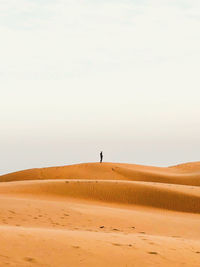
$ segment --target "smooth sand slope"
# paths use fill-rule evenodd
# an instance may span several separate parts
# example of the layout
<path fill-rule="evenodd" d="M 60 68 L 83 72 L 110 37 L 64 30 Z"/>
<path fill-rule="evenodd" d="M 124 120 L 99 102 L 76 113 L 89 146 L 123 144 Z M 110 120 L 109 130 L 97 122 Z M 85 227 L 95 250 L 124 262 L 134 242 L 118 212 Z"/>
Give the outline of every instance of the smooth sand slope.
<path fill-rule="evenodd" d="M 0 176 L 0 266 L 67 266 L 71 267 L 82 266 L 194 266 L 200 266 L 200 162 L 195 162 L 174 166 L 167 168 L 144 166 L 129 164 L 105 163 L 91 163 L 49 168 L 27 170 Z"/>
<path fill-rule="evenodd" d="M 144 166 L 132 164 L 112 163 L 88 163 L 82 164 L 72 165 L 61 167 L 42 168 L 26 170 L 8 174 L 0 176 L 0 181 L 15 181 L 45 179 L 77 179 L 118 180 L 142 181 L 151 182 L 167 183 L 176 184 L 189 185 L 200 186 L 200 162 L 191 163 L 183 164 L 167 168 L 165 167 L 160 167 Z"/>

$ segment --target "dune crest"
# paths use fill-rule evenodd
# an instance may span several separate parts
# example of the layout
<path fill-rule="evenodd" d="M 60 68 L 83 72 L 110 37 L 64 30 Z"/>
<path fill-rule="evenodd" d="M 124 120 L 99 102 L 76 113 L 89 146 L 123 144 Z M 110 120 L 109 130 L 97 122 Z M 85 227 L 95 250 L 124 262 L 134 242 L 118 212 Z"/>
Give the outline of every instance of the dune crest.
<path fill-rule="evenodd" d="M 57 179 L 84 179 L 111 180 L 123 180 L 140 181 L 153 182 L 188 185 L 200 186 L 200 162 L 194 162 L 196 163 L 179 164 L 181 165 L 166 167 L 157 167 L 138 165 L 134 164 L 116 163 L 86 163 L 64 166 L 58 167 L 38 168 L 15 172 L 0 176 L 0 181 L 3 182 L 13 181 L 32 180 Z"/>
<path fill-rule="evenodd" d="M 98 201 L 106 203 L 111 203 L 131 205 L 138 205 L 156 208 L 187 212 L 200 213 L 200 187 L 193 187 L 187 188 L 186 186 L 178 185 L 173 185 L 148 182 L 135 182 L 125 181 L 105 180 L 107 181 L 99 180 L 83 180 L 54 180 L 32 181 L 14 182 L 3 184 L 0 188 L 0 194 L 12 194 L 14 196 L 29 197 L 27 196 L 46 198 L 69 198 L 92 201 Z"/>

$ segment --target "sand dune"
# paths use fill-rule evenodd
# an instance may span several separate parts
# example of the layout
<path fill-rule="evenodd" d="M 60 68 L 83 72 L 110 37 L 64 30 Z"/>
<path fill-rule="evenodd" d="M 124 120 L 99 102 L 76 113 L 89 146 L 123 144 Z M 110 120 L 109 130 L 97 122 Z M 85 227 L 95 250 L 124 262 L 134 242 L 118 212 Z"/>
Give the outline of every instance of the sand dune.
<path fill-rule="evenodd" d="M 178 185 L 161 184 L 155 183 L 120 181 L 106 180 L 108 181 L 96 180 L 45 180 L 43 181 L 13 182 L 8 184 L 6 183 L 1 184 L 0 191 L 1 194 L 11 194 L 16 196 L 18 195 L 27 197 L 27 195 L 38 197 L 59 198 L 59 197 L 66 198 L 84 199 L 90 201 L 97 201 L 114 203 L 132 205 L 140 205 L 179 211 L 200 213 L 200 187 L 190 187 Z"/>
<path fill-rule="evenodd" d="M 200 267 L 200 233 L 199 229 L 200 213 L 200 162 L 172 166 L 167 168 L 115 163 L 91 163 L 66 166 L 27 170 L 0 176 L 0 235 L 1 239 L 0 246 L 0 266 L 64 266 L 90 266 L 187 266 Z"/>
<path fill-rule="evenodd" d="M 200 186 L 200 162 L 196 162 L 169 167 L 160 167 L 144 166 L 132 164 L 112 163 L 88 163 L 82 164 L 72 165 L 61 167 L 40 168 L 21 171 L 0 176 L 0 181 L 17 181 L 26 180 L 49 179 L 81 179 L 114 180 L 121 180 L 142 181 L 153 182 L 166 183 L 188 185 Z"/>

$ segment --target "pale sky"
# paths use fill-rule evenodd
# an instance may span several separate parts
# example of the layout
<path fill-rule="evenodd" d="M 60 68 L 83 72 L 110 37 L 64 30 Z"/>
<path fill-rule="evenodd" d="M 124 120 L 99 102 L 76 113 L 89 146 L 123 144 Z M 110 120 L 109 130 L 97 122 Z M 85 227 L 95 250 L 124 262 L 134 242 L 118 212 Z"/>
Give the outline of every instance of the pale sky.
<path fill-rule="evenodd" d="M 149 165 L 166 166 L 189 161 L 200 161 L 200 0 L 192 0 L 82 0 L 0 0 L 0 119 L 1 123 L 0 140 L 0 174 L 18 170 L 37 167 L 61 165 L 83 162 L 99 161 L 99 151 L 104 150 L 104 161 L 135 163 Z"/>

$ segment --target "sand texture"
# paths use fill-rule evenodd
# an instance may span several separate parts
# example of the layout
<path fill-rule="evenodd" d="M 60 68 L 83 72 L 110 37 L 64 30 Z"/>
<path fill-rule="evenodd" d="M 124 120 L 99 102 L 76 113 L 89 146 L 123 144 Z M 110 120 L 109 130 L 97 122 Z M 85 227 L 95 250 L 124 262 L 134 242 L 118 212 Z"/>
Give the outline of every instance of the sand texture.
<path fill-rule="evenodd" d="M 25 170 L 0 176 L 0 267 L 9 266 L 21 267 L 26 266 L 72 267 L 81 266 L 86 267 L 97 266 L 110 267 L 119 266 L 126 267 L 177 266 L 200 267 L 200 162 L 193 162 L 170 167 L 156 167 L 117 163 L 89 163 L 58 167 Z"/>

